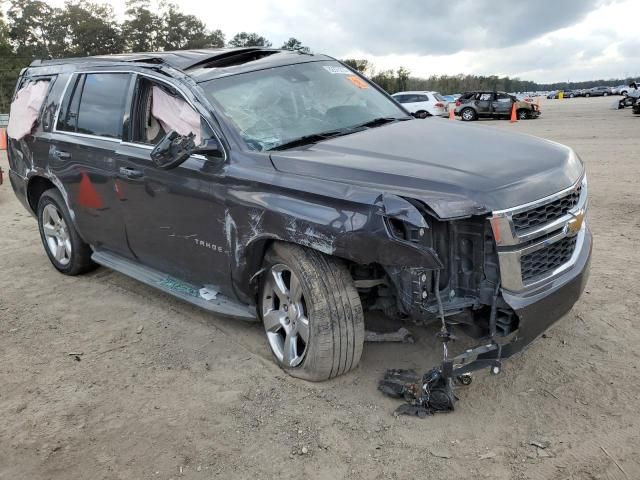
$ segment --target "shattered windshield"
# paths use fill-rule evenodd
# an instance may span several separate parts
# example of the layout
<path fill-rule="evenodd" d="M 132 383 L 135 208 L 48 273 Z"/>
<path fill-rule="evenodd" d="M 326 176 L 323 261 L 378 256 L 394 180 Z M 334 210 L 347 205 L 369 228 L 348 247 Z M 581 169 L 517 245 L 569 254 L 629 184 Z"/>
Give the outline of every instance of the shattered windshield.
<path fill-rule="evenodd" d="M 260 151 L 270 150 L 282 145 L 289 144 L 299 139 L 321 135 L 325 132 L 349 132 L 350 128 L 380 119 L 406 119 L 407 114 L 370 84 L 336 61 L 323 61 L 298 64 L 257 71 L 211 80 L 200 85 L 212 101 L 238 131 L 250 148 Z"/>

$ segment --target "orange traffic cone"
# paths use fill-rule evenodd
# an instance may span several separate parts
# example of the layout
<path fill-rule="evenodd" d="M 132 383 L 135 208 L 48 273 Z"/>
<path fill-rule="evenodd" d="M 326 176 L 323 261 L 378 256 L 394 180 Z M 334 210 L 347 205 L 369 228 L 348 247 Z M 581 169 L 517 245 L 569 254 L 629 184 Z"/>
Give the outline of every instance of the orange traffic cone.
<path fill-rule="evenodd" d="M 89 177 L 85 172 L 81 172 L 81 178 L 79 188 L 79 194 L 78 203 L 83 206 L 94 209 L 99 209 L 103 207 L 103 203 L 99 194 L 93 185 Z"/>
<path fill-rule="evenodd" d="M 6 129 L 2 128 L 1 130 L 0 128 L 0 150 L 7 150 L 7 140 Z"/>
<path fill-rule="evenodd" d="M 449 120 L 455 120 L 455 117 L 454 108 L 449 107 Z"/>
<path fill-rule="evenodd" d="M 518 121 L 517 118 L 516 107 L 515 102 L 512 107 L 512 109 L 510 121 L 512 123 L 514 123 Z"/>

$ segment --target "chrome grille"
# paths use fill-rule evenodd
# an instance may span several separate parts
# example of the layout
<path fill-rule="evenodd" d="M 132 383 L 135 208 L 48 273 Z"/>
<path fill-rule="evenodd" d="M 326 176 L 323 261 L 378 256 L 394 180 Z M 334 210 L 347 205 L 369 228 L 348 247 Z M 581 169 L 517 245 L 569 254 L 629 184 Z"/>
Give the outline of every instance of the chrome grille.
<path fill-rule="evenodd" d="M 517 292 L 535 288 L 562 274 L 572 267 L 577 259 L 576 254 L 582 249 L 587 231 L 585 216 L 588 204 L 588 190 L 586 174 L 575 185 L 538 201 L 494 212 L 490 220 L 499 259 L 501 283 L 506 290 Z"/>
<path fill-rule="evenodd" d="M 512 218 L 516 232 L 520 232 L 546 224 L 563 216 L 577 205 L 580 198 L 581 190 L 581 186 L 563 197 L 520 213 L 514 214 Z"/>
<path fill-rule="evenodd" d="M 525 282 L 529 280 L 549 273 L 561 266 L 570 260 L 576 247 L 577 237 L 566 237 L 548 246 L 528 254 L 521 256 L 521 270 L 522 278 Z"/>

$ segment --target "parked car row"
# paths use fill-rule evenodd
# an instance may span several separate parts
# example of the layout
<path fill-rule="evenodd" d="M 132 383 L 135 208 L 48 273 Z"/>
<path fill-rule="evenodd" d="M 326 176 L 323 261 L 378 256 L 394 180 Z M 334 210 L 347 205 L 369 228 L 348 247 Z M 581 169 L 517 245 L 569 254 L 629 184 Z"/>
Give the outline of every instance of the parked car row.
<path fill-rule="evenodd" d="M 615 94 L 613 87 L 605 86 L 598 86 L 587 89 L 567 90 L 561 90 L 550 92 L 547 96 L 548 99 L 556 99 L 560 98 L 560 94 L 562 94 L 564 98 L 587 97 L 607 96 Z"/>
<path fill-rule="evenodd" d="M 521 120 L 535 118 L 541 114 L 537 105 L 533 105 L 533 98 L 520 94 L 511 94 L 503 92 L 485 91 L 473 91 L 458 95 L 443 96 L 433 91 L 407 91 L 393 94 L 392 97 L 400 103 L 417 118 L 425 118 L 431 116 L 448 116 L 450 108 L 454 110 L 454 114 L 466 122 L 483 118 L 510 118 L 515 104 L 517 118 Z"/>

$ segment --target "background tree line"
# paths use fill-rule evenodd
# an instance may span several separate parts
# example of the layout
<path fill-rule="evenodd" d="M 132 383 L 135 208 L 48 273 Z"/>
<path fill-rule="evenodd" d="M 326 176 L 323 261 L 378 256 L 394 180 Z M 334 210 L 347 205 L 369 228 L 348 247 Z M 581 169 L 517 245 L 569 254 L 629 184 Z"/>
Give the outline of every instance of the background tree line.
<path fill-rule="evenodd" d="M 411 76 L 410 71 L 403 67 L 394 70 L 390 69 L 378 71 L 372 63 L 365 59 L 346 59 L 342 61 L 368 77 L 388 92 L 393 93 L 401 91 L 435 91 L 445 94 L 460 93 L 477 90 L 491 90 L 511 92 L 525 92 L 559 90 L 582 89 L 603 85 L 615 86 L 631 82 L 633 78 L 619 79 L 601 79 L 578 82 L 561 82 L 544 84 L 517 78 L 463 74 L 453 75 L 434 75 L 427 78 L 422 78 Z"/>
<path fill-rule="evenodd" d="M 0 9 L 0 112 L 7 112 L 20 70 L 36 59 L 72 57 L 130 52 L 161 51 L 184 49 L 255 46 L 271 47 L 273 43 L 257 33 L 239 32 L 227 42 L 221 29 L 211 30 L 196 16 L 183 13 L 177 5 L 163 0 L 156 2 L 149 0 L 127 0 L 125 18 L 121 23 L 117 20 L 111 6 L 83 0 L 67 0 L 62 8 L 53 7 L 41 0 L 0 0 L 0 5 L 5 4 L 4 12 Z M 298 39 L 291 38 L 280 47 L 295 50 L 309 51 Z"/>
<path fill-rule="evenodd" d="M 84 0 L 67 0 L 62 8 L 53 7 L 41 0 L 0 0 L 0 44 L 0 112 L 7 112 L 20 70 L 36 59 L 71 57 L 131 52 L 160 51 L 184 49 L 255 46 L 272 47 L 272 42 L 257 33 L 240 32 L 227 41 L 221 29 L 210 30 L 197 16 L 183 13 L 177 5 L 164 0 L 127 0 L 124 21 L 117 21 L 111 6 Z M 405 90 L 434 90 L 446 94 L 478 89 L 492 89 L 510 91 L 525 91 L 576 88 L 586 88 L 602 84 L 613 85 L 622 84 L 624 80 L 598 80 L 590 82 L 543 84 L 506 77 L 467 75 L 445 75 L 422 78 L 411 76 L 410 71 L 403 67 L 393 70 L 378 71 L 369 61 L 360 59 L 346 59 L 346 63 L 369 77 L 390 93 Z M 309 48 L 295 38 L 290 38 L 280 48 L 309 52 Z"/>

